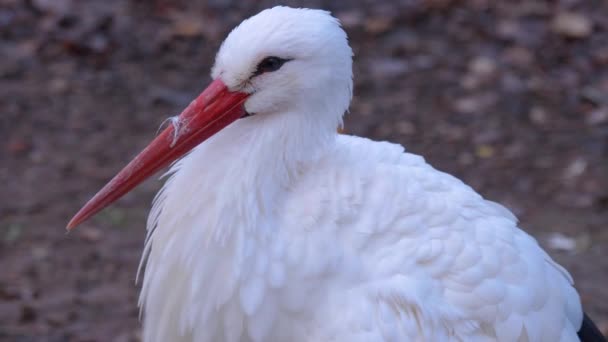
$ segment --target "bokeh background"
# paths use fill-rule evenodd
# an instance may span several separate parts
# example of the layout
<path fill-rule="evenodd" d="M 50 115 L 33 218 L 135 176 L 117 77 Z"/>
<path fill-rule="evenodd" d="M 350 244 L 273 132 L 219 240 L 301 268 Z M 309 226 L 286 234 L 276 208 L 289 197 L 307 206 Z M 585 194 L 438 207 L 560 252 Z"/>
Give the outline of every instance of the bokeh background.
<path fill-rule="evenodd" d="M 221 0 L 203 1 L 83 0 L 0 0 L 0 267 L 0 341 L 139 341 L 139 329 L 135 275 L 143 243 L 145 220 L 153 195 L 161 183 L 152 179 L 70 235 L 63 228 L 72 214 L 152 138 L 163 119 L 176 114 L 209 82 L 209 71 L 216 50 L 229 30 L 245 18 L 277 3 L 270 1 L 252 2 Z M 457 175 L 488 198 L 503 203 L 520 217 L 522 227 L 535 236 L 553 257 L 572 272 L 585 307 L 606 334 L 608 330 L 608 2 L 602 0 L 520 1 L 471 0 L 467 1 L 433 0 L 370 1 L 311 1 L 286 4 L 328 9 L 341 19 L 355 52 L 355 97 L 345 124 L 348 133 L 403 143 L 412 152 L 424 155 L 437 168 Z"/>

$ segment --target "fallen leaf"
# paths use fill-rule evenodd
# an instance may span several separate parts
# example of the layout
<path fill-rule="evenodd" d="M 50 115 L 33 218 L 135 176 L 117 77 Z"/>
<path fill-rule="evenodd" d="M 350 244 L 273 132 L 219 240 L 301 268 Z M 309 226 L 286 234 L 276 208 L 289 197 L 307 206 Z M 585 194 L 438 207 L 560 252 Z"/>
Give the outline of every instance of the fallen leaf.
<path fill-rule="evenodd" d="M 606 107 L 601 107 L 592 111 L 587 115 L 586 119 L 586 123 L 590 125 L 597 125 L 602 124 L 608 122 L 608 108 Z"/>
<path fill-rule="evenodd" d="M 553 233 L 548 236 L 547 243 L 548 247 L 555 250 L 568 251 L 574 251 L 576 248 L 576 239 L 567 236 L 561 233 Z"/>
<path fill-rule="evenodd" d="M 495 73 L 497 68 L 496 62 L 492 59 L 488 57 L 482 56 L 478 56 L 473 59 L 469 64 L 469 70 L 474 74 L 481 76 L 485 76 L 490 75 Z"/>
<path fill-rule="evenodd" d="M 529 117 L 532 122 L 538 125 L 544 125 L 548 122 L 548 118 L 549 116 L 547 112 L 544 108 L 537 106 L 533 106 L 535 107 L 532 107 L 529 113 Z"/>
<path fill-rule="evenodd" d="M 553 19 L 552 26 L 553 31 L 556 33 L 569 38 L 585 38 L 591 34 L 593 27 L 592 21 L 586 16 L 580 13 L 568 12 L 561 12 Z"/>
<path fill-rule="evenodd" d="M 476 147 L 476 155 L 480 158 L 486 159 L 491 157 L 494 156 L 495 152 L 494 148 L 492 146 L 483 144 Z"/>
<path fill-rule="evenodd" d="M 387 32 L 391 28 L 393 23 L 392 19 L 385 17 L 373 17 L 365 20 L 364 23 L 364 28 L 366 32 L 374 34 L 379 34 Z"/>
<path fill-rule="evenodd" d="M 173 30 L 172 29 L 173 34 L 177 36 L 188 37 L 192 37 L 201 36 L 203 32 L 203 24 L 201 19 L 197 17 L 191 16 L 181 16 L 174 21 Z"/>
<path fill-rule="evenodd" d="M 81 239 L 87 242 L 94 243 L 98 241 L 102 238 L 103 234 L 102 233 L 99 229 L 95 228 L 88 227 L 84 227 L 80 229 L 79 230 L 79 235 Z"/>

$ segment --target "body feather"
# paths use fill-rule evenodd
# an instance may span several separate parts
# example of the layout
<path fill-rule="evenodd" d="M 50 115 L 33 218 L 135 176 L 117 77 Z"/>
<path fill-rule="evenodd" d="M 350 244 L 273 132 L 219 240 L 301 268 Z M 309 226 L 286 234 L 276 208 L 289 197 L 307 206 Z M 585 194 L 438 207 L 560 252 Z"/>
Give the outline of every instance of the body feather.
<path fill-rule="evenodd" d="M 215 146 L 201 146 L 174 167 L 174 172 L 155 204 L 149 229 L 153 232 L 148 242 L 150 251 L 141 299 L 145 314 L 145 336 L 148 341 L 176 340 L 179 335 L 186 341 L 403 341 L 574 341 L 582 320 L 580 301 L 567 272 L 547 255 L 530 236 L 518 228 L 516 218 L 504 207 L 484 199 L 458 179 L 434 169 L 418 156 L 406 153 L 397 145 L 348 136 L 340 136 L 313 161 L 296 171 L 289 188 L 267 194 L 255 194 L 262 190 L 231 183 L 229 192 L 214 167 L 200 177 L 201 183 L 182 189 L 194 166 L 222 151 Z M 223 205 L 246 201 L 237 217 L 222 217 Z M 200 197 L 213 183 L 217 193 L 204 200 Z M 227 164 L 216 170 L 232 170 Z"/>

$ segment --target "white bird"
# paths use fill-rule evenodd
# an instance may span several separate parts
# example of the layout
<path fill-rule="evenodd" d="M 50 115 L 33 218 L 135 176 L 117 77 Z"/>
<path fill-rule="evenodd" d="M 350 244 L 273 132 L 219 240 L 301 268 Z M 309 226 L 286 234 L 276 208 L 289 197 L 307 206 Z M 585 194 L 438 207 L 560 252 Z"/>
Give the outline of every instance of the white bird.
<path fill-rule="evenodd" d="M 577 333 L 598 333 L 585 317 L 570 274 L 541 249 L 533 238 L 518 228 L 516 218 L 505 207 L 487 200 L 459 180 L 428 165 L 422 157 L 404 152 L 403 146 L 335 133 L 352 98 L 352 52 L 339 22 L 326 11 L 275 7 L 244 21 L 229 34 L 219 50 L 212 72 L 213 82 L 178 118 L 86 205 L 67 226 L 71 229 L 174 160 L 169 179 L 155 199 L 148 223 L 148 235 L 144 253 L 145 274 L 140 299 L 143 315 L 143 338 L 148 341 L 578 341 Z"/>

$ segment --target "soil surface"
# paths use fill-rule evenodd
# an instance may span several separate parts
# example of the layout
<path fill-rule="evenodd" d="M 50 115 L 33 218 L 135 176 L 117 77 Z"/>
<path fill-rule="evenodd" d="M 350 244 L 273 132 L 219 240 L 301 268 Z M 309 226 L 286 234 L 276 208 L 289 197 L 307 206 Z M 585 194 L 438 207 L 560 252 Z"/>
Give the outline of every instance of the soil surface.
<path fill-rule="evenodd" d="M 135 275 L 143 244 L 145 220 L 153 196 L 161 183 L 152 179 L 68 236 L 63 228 L 72 214 L 150 140 L 165 118 L 179 113 L 208 82 L 214 53 L 229 30 L 245 18 L 276 3 L 272 1 L 250 2 L 219 0 L 193 6 L 192 1 L 82 0 L 0 0 L 0 182 L 3 186 L 0 204 L 0 341 L 135 341 L 140 340 Z M 608 24 L 608 2 L 596 0 L 522 1 L 495 1 L 406 0 L 341 2 L 328 1 L 286 2 L 291 5 L 326 8 L 341 19 L 355 52 L 355 98 L 345 124 L 348 133 L 403 143 L 409 151 L 422 155 L 437 168 L 458 176 L 488 198 L 502 203 L 519 215 L 521 226 L 536 237 L 552 256 L 572 273 L 586 310 L 606 334 L 608 330 Z"/>

